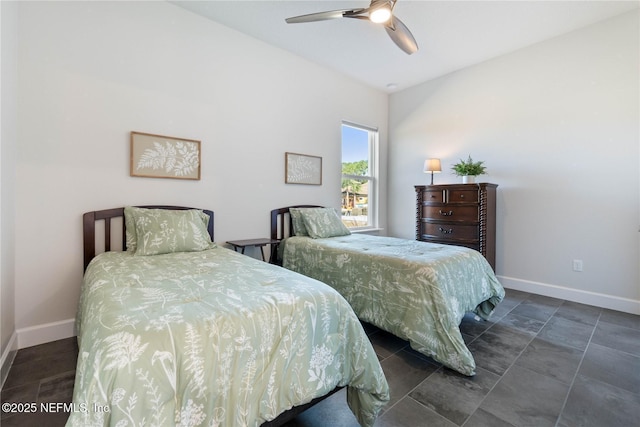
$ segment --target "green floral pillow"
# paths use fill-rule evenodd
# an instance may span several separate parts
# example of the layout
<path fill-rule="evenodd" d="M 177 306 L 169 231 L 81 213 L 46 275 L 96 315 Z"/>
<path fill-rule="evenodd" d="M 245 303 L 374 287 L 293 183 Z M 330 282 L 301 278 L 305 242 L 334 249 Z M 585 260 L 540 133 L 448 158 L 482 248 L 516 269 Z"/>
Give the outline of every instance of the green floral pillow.
<path fill-rule="evenodd" d="M 296 236 L 307 236 L 309 235 L 306 229 L 302 215 L 302 210 L 304 209 L 298 208 L 290 208 L 289 210 L 292 222 L 293 232 Z"/>
<path fill-rule="evenodd" d="M 326 238 L 330 237 L 350 235 L 351 233 L 347 227 L 343 224 L 341 219 L 336 210 L 329 208 L 308 208 L 301 211 L 306 230 L 311 238 Z"/>
<path fill-rule="evenodd" d="M 176 252 L 185 252 L 200 251 L 215 247 L 215 243 L 211 242 L 207 229 L 208 217 L 204 212 L 197 210 L 174 210 L 133 208 L 134 212 L 129 212 L 134 224 L 136 246 L 134 255 L 138 256 L 155 255 Z M 207 218 L 205 223 L 203 216 Z"/>
<path fill-rule="evenodd" d="M 126 243 L 126 247 L 128 252 L 135 252 L 137 247 L 137 237 L 135 229 L 135 216 L 138 212 L 144 210 L 141 208 L 137 208 L 129 206 L 124 208 L 125 234 Z"/>
<path fill-rule="evenodd" d="M 126 246 L 128 252 L 136 252 L 137 246 L 137 236 L 135 224 L 136 215 L 152 210 L 148 208 L 142 208 L 127 206 L 124 210 L 125 232 Z M 196 210 L 200 215 L 200 216 L 206 231 L 210 219 L 209 215 L 200 210 Z M 161 209 L 155 209 L 159 211 Z"/>

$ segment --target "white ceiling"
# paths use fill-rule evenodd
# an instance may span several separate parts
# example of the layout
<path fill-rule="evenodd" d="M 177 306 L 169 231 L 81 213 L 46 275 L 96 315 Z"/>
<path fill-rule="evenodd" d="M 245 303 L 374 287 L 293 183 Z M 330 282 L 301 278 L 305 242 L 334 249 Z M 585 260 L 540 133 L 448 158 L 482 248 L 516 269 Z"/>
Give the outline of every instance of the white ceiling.
<path fill-rule="evenodd" d="M 412 31 L 420 50 L 412 55 L 404 54 L 390 39 L 383 28 L 367 21 L 344 19 L 298 24 L 284 23 L 287 17 L 323 11 L 367 7 L 370 1 L 267 0 L 251 1 L 173 1 L 172 3 L 246 34 L 340 72 L 387 92 L 396 91 L 580 28 L 639 7 L 640 0 L 613 1 L 559 0 L 463 1 L 398 0 L 393 13 Z"/>

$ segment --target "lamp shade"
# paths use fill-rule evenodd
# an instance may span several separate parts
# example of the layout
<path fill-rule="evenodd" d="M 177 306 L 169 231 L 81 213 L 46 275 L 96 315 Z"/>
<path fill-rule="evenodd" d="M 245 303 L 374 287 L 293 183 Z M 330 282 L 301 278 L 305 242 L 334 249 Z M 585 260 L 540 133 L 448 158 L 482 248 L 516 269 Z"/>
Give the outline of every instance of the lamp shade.
<path fill-rule="evenodd" d="M 424 167 L 424 172 L 427 173 L 431 172 L 432 173 L 437 173 L 441 172 L 441 166 L 440 159 L 432 158 L 430 159 L 425 160 Z"/>

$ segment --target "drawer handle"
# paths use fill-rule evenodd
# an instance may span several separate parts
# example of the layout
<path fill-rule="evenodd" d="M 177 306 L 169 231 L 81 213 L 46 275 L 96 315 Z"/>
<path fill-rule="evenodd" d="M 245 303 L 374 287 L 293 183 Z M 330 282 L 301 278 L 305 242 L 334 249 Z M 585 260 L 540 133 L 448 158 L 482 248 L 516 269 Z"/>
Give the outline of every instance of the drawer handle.
<path fill-rule="evenodd" d="M 451 216 L 453 213 L 453 211 L 444 212 L 441 210 L 439 210 L 440 215 L 445 216 Z"/>
<path fill-rule="evenodd" d="M 447 230 L 441 227 L 439 227 L 439 231 L 443 234 L 451 234 L 453 231 L 453 229 L 449 229 Z"/>

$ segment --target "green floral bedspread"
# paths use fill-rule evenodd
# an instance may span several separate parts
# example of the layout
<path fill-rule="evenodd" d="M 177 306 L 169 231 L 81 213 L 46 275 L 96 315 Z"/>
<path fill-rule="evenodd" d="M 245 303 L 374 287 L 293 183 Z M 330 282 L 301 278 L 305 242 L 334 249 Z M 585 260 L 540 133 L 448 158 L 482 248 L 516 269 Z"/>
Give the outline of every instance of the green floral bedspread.
<path fill-rule="evenodd" d="M 465 375 L 474 375 L 475 362 L 462 337 L 459 326 L 465 313 L 472 311 L 486 320 L 504 296 L 504 291 L 486 260 L 479 252 L 463 247 L 436 244 L 386 237 L 351 234 L 353 235 L 320 239 L 312 239 L 308 237 L 291 237 L 286 240 L 283 249 L 283 267 L 319 280 L 330 285 L 343 295 L 360 318 L 409 341 L 414 349 Z"/>
<path fill-rule="evenodd" d="M 333 289 L 312 279 L 222 248 L 214 248 L 203 252 L 179 253 L 142 257 L 123 252 L 111 252 L 99 255 L 89 266 L 85 275 L 77 320 L 79 352 L 73 400 L 76 409 L 70 415 L 67 426 L 257 426 L 294 406 L 306 403 L 338 386 L 347 386 L 347 402 L 362 426 L 372 426 L 379 411 L 389 399 L 389 389 L 379 362 L 359 321 L 345 300 Z"/>

